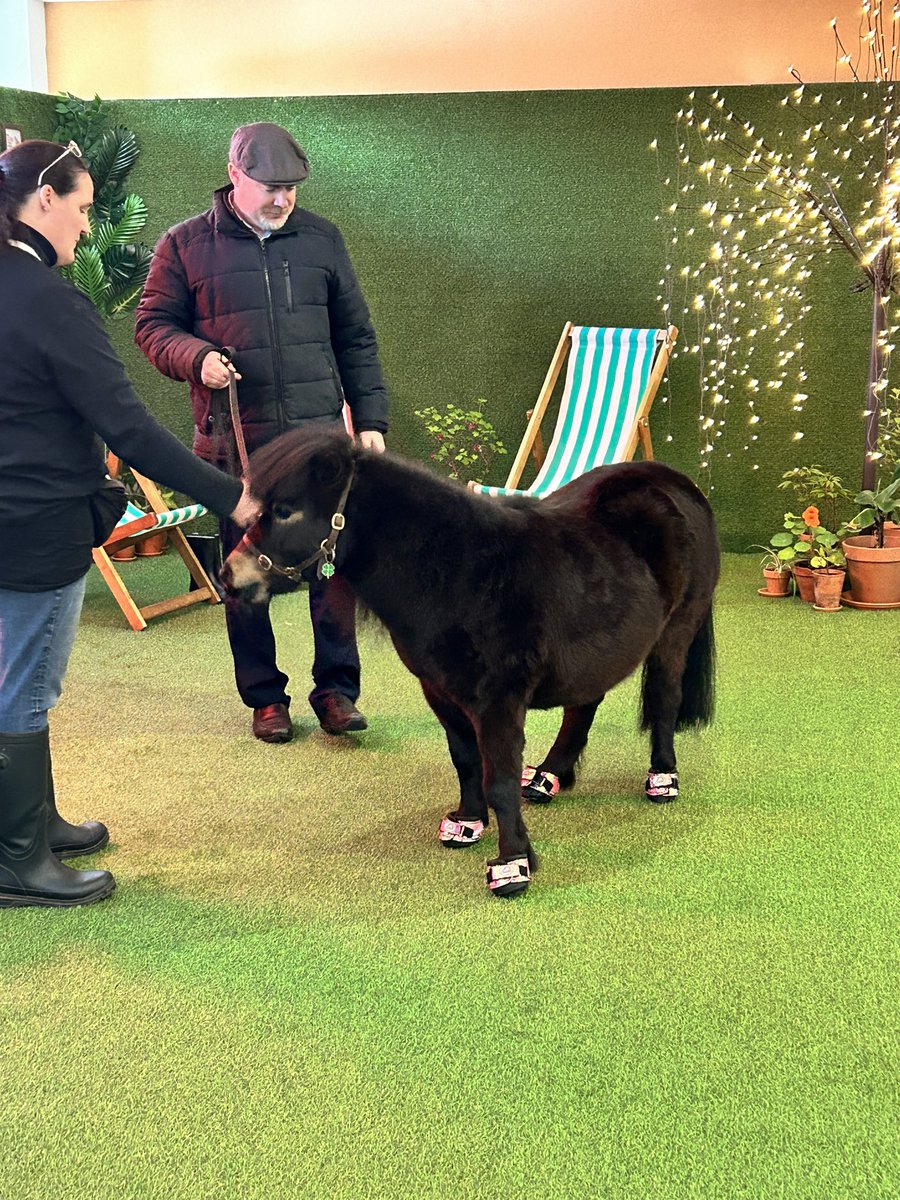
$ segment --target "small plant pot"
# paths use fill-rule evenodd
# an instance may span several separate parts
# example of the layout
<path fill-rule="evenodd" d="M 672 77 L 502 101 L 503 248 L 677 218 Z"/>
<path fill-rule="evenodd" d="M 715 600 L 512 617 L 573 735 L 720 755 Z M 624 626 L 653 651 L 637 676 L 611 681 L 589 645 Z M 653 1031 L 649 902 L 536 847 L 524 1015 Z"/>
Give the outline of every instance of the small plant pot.
<path fill-rule="evenodd" d="M 146 536 L 136 543 L 137 554 L 141 557 L 150 557 L 162 555 L 166 552 L 168 540 L 168 531 L 164 529 Z"/>
<path fill-rule="evenodd" d="M 900 607 L 900 543 L 879 548 L 873 545 L 873 538 L 867 534 L 844 539 L 842 546 L 846 558 L 852 598 L 857 604 L 882 607 Z"/>
<path fill-rule="evenodd" d="M 839 611 L 841 606 L 841 595 L 846 574 L 845 569 L 837 569 L 817 570 L 813 571 L 814 579 L 814 606 L 816 611 L 825 612 Z"/>
<path fill-rule="evenodd" d="M 788 569 L 778 570 L 764 567 L 763 574 L 766 584 L 765 588 L 761 590 L 761 594 L 773 596 L 785 596 L 789 594 L 791 579 L 791 574 Z"/>
<path fill-rule="evenodd" d="M 135 559 L 136 555 L 136 546 L 132 544 L 120 548 L 109 555 L 111 559 L 118 562 L 130 561 Z"/>
<path fill-rule="evenodd" d="M 792 573 L 795 580 L 800 597 L 804 602 L 815 603 L 814 577 L 815 573 L 812 568 L 802 565 L 796 565 L 792 567 Z"/>

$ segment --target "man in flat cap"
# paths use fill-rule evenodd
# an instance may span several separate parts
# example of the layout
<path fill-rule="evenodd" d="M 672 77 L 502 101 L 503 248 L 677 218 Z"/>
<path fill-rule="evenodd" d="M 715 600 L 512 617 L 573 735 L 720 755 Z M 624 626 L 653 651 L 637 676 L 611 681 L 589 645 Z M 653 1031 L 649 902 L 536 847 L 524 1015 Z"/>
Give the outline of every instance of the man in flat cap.
<path fill-rule="evenodd" d="M 168 230 L 158 242 L 136 318 L 136 341 L 153 365 L 168 377 L 189 383 L 195 424 L 194 452 L 208 461 L 220 461 L 223 452 L 214 394 L 228 385 L 230 371 L 237 371 L 240 420 L 249 453 L 285 431 L 311 421 L 341 425 L 344 400 L 351 409 L 353 428 L 363 446 L 382 452 L 387 428 L 387 399 L 371 319 L 339 230 L 326 219 L 296 206 L 296 186 L 306 179 L 310 167 L 305 153 L 287 130 L 268 122 L 239 127 L 232 137 L 227 170 L 231 184 L 216 191 L 211 209 Z M 360 688 L 360 666 L 356 642 L 354 597 L 340 576 L 310 584 L 309 599 L 314 641 L 312 706 L 325 732 L 339 734 L 366 729 L 366 720 L 356 706 Z M 267 606 L 248 609 L 226 598 L 226 620 L 239 695 L 253 711 L 252 733 L 262 741 L 280 743 L 292 738 L 287 676 L 277 667 L 275 640 Z M 224 553 L 228 554 L 244 532 L 226 520 L 220 525 Z M 233 348 L 233 368 L 222 358 L 222 347 Z"/>

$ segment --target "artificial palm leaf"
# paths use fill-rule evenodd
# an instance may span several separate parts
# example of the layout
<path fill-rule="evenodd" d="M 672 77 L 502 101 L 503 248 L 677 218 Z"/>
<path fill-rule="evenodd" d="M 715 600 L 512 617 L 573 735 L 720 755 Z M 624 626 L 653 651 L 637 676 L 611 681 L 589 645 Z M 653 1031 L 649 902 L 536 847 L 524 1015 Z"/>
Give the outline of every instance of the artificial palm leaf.
<path fill-rule="evenodd" d="M 147 222 L 148 211 L 141 197 L 125 192 L 124 182 L 139 156 L 139 144 L 135 133 L 123 126 L 105 127 L 108 116 L 108 105 L 97 97 L 89 103 L 67 94 L 58 98 L 55 108 L 59 120 L 58 133 L 63 130 L 83 147 L 95 188 L 90 235 L 79 244 L 74 264 L 62 272 L 89 297 L 105 317 L 134 305 L 148 273 L 152 250 L 133 241 Z"/>
<path fill-rule="evenodd" d="M 107 220 L 94 224 L 89 239 L 89 244 L 96 248 L 99 254 L 104 255 L 109 248 L 117 241 L 116 234 L 117 227 Z"/>
<path fill-rule="evenodd" d="M 117 300 L 109 302 L 109 315 L 116 315 L 129 309 L 137 300 L 143 288 L 143 279 L 139 284 L 132 288 Z"/>
<path fill-rule="evenodd" d="M 119 186 L 133 167 L 139 153 L 137 138 L 133 132 L 121 126 L 105 130 L 99 141 L 91 159 L 91 174 L 97 189 L 104 189 Z"/>
<path fill-rule="evenodd" d="M 96 247 L 86 242 L 81 242 L 77 248 L 74 261 L 70 269 L 73 282 L 94 304 L 102 313 L 105 309 L 105 294 L 108 286 L 102 258 Z"/>
<path fill-rule="evenodd" d="M 140 289 L 146 278 L 153 252 L 147 247 L 138 244 L 128 246 L 112 246 L 104 257 L 104 263 L 108 281 L 108 297 L 111 302 L 120 300 L 125 293 L 130 291 L 136 286 Z"/>
<path fill-rule="evenodd" d="M 124 198 L 121 216 L 113 228 L 111 244 L 127 244 L 133 241 L 134 237 L 144 228 L 148 215 L 148 210 L 142 198 L 135 194 L 129 193 Z"/>

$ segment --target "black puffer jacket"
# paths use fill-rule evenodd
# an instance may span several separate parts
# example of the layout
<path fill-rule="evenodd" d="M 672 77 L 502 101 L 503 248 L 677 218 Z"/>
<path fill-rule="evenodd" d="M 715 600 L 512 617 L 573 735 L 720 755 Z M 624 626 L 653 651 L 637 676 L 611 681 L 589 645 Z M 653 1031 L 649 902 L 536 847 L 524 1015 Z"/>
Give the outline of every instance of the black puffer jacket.
<path fill-rule="evenodd" d="M 339 420 L 343 387 L 356 430 L 387 431 L 387 400 L 371 319 L 340 233 L 332 223 L 304 209 L 295 209 L 283 227 L 262 240 L 234 214 L 228 201 L 230 186 L 215 192 L 213 208 L 170 229 L 159 241 L 137 313 L 135 340 L 153 365 L 168 377 L 189 382 L 195 422 L 194 450 L 206 459 L 215 456 L 211 391 L 200 383 L 201 362 L 211 348 L 234 347 L 234 363 L 242 378 L 238 386 L 239 408 L 248 445 L 251 449 L 306 420 Z"/>

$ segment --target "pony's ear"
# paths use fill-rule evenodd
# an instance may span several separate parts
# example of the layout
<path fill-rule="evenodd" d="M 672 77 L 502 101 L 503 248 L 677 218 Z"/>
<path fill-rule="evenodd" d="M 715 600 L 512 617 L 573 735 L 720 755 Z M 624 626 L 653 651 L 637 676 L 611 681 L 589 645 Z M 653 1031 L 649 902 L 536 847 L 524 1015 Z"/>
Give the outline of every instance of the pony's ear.
<path fill-rule="evenodd" d="M 316 485 L 326 488 L 336 487 L 345 481 L 348 470 L 348 462 L 346 454 L 342 454 L 336 447 L 316 454 L 310 460 L 309 470 L 310 478 Z"/>

